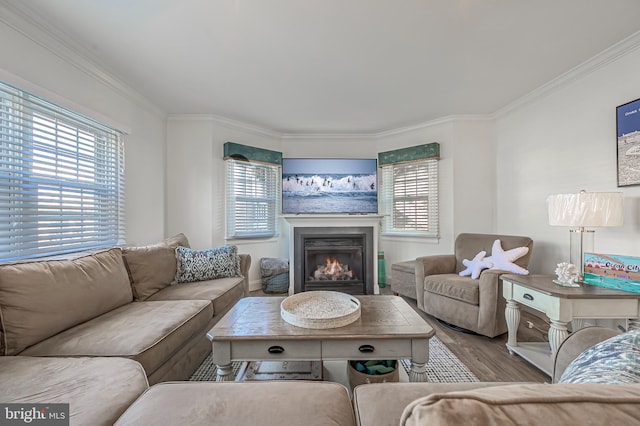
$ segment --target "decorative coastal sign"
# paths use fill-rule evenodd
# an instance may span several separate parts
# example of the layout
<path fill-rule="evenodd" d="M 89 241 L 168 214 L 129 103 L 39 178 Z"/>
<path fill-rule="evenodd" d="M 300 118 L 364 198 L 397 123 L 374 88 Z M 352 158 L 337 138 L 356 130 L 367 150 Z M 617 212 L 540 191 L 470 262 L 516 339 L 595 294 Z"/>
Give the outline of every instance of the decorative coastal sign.
<path fill-rule="evenodd" d="M 619 290 L 636 293 L 640 293 L 640 258 L 635 257 L 596 253 L 584 253 L 584 282 L 588 284 Z"/>

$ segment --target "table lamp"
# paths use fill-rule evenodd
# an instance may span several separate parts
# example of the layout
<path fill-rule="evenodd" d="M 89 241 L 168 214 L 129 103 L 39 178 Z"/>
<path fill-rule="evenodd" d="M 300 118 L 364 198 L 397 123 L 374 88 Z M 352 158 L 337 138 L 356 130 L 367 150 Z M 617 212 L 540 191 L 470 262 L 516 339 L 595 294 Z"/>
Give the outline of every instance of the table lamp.
<path fill-rule="evenodd" d="M 571 227 L 570 232 L 570 262 L 578 267 L 579 273 L 579 281 L 583 281 L 584 273 L 584 252 L 593 252 L 595 230 L 584 229 L 588 227 L 604 227 L 621 226 L 623 222 L 623 200 L 621 192 L 582 192 L 571 194 L 553 194 L 547 198 L 548 208 L 549 224 L 553 226 L 566 226 Z"/>

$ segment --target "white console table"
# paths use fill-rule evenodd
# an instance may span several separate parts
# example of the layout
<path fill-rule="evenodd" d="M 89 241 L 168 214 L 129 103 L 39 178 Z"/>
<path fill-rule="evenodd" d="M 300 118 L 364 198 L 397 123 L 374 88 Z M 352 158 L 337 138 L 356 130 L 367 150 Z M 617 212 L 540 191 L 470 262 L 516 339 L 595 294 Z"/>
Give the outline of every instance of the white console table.
<path fill-rule="evenodd" d="M 574 288 L 561 286 L 552 282 L 554 276 L 534 275 L 518 275 L 506 274 L 501 277 L 503 281 L 503 295 L 506 300 L 506 319 L 508 331 L 507 347 L 510 353 L 516 353 L 544 372 L 551 376 L 555 357 L 558 348 L 568 335 L 568 323 L 572 321 L 573 331 L 581 328 L 585 319 L 629 319 L 629 328 L 640 328 L 640 294 L 615 290 L 586 284 Z M 544 314 L 550 319 L 550 327 L 548 333 L 549 342 L 517 342 L 517 331 L 520 320 L 520 305 L 524 305 Z"/>

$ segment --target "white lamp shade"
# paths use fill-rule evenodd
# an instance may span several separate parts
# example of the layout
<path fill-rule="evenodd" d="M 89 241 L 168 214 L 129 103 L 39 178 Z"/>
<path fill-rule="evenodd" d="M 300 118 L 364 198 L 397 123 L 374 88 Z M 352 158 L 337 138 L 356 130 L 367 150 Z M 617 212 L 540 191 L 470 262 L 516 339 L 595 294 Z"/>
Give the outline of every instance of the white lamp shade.
<path fill-rule="evenodd" d="M 558 194 L 550 195 L 547 200 L 548 204 L 549 224 L 555 226 L 598 227 L 621 226 L 623 223 L 623 198 L 621 192 L 582 192 L 573 194 Z"/>

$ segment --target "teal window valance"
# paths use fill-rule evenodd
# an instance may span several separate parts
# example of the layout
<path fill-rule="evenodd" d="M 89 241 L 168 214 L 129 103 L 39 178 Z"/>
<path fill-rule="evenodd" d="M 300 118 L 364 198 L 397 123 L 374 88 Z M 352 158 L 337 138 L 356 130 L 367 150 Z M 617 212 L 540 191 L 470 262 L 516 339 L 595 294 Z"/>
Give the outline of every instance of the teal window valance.
<path fill-rule="evenodd" d="M 281 165 L 282 163 L 282 153 L 266 149 L 249 146 L 231 142 L 226 142 L 223 147 L 224 149 L 224 159 L 229 159 L 229 158 L 246 160 L 270 164 Z"/>
<path fill-rule="evenodd" d="M 431 159 L 439 160 L 440 156 L 440 146 L 438 142 L 431 143 L 378 153 L 378 165 L 381 166 L 387 164 L 391 164 L 411 161 Z"/>

